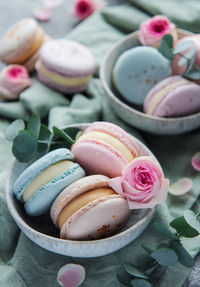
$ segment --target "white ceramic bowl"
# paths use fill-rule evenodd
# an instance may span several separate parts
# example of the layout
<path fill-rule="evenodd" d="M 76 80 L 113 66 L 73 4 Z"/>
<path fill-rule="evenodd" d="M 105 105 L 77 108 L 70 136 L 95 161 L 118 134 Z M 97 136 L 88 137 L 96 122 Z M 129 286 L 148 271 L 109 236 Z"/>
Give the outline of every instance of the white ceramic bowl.
<path fill-rule="evenodd" d="M 13 184 L 17 178 L 27 166 L 27 163 L 21 163 L 14 161 L 8 176 L 6 186 L 6 200 L 8 208 L 14 220 L 21 230 L 33 241 L 40 246 L 50 251 L 60 254 L 75 257 L 82 257 L 82 258 L 102 256 L 113 252 L 123 247 L 135 239 L 142 233 L 149 223 L 154 213 L 154 209 L 135 210 L 131 212 L 131 216 L 129 220 L 122 230 L 117 234 L 104 239 L 89 241 L 79 241 L 60 239 L 58 230 L 51 221 L 50 217 L 42 216 L 36 218 L 28 216 L 25 212 L 21 203 L 17 201 L 12 191 Z M 155 159 L 155 157 L 147 147 L 137 139 L 133 139 L 141 146 L 142 154 L 145 155 L 152 155 Z M 89 125 L 87 124 L 82 124 L 78 125 L 69 125 L 74 126 L 84 129 Z"/>
<path fill-rule="evenodd" d="M 134 32 L 126 37 L 115 45 L 106 55 L 101 66 L 100 73 L 100 77 L 105 91 L 108 97 L 110 105 L 114 111 L 119 117 L 130 125 L 139 129 L 145 131 L 156 134 L 161 134 L 170 135 L 181 134 L 195 129 L 200 127 L 200 112 L 189 116 L 180 117 L 176 118 L 164 118 L 148 115 L 132 107 L 124 102 L 120 96 L 112 86 L 112 71 L 115 63 L 121 54 L 127 50 L 137 46 L 141 45 L 138 36 L 138 32 Z M 179 39 L 192 33 L 182 30 L 178 30 Z"/>

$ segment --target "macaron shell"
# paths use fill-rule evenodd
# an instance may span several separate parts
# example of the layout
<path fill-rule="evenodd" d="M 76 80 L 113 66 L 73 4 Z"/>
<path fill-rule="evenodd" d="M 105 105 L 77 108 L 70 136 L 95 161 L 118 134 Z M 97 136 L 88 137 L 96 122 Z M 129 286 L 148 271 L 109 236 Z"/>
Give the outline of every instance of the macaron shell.
<path fill-rule="evenodd" d="M 113 70 L 113 83 L 116 88 L 124 99 L 125 99 L 131 103 L 139 105 L 143 105 L 144 100 L 147 94 L 153 86 L 165 78 L 171 76 L 171 71 L 170 62 L 156 49 L 151 47 L 139 46 L 140 47 L 133 48 L 123 53 L 118 59 Z"/>
<path fill-rule="evenodd" d="M 36 161 L 32 164 L 26 169 L 23 172 L 17 179 L 13 187 L 13 192 L 16 196 L 18 200 L 21 200 L 21 198 L 26 187 L 32 180 L 34 178 L 39 174 L 45 169 L 51 165 L 62 160 L 66 159 L 74 161 L 74 156 L 69 150 L 64 148 L 60 148 L 48 153 Z"/>
<path fill-rule="evenodd" d="M 115 194 L 117 195 L 112 195 L 95 200 L 80 209 L 69 218 L 61 228 L 60 237 L 73 240 L 86 240 L 97 239 L 108 236 L 118 229 L 121 228 L 128 218 L 130 214 L 130 211 L 128 207 L 127 201 L 119 195 Z"/>
<path fill-rule="evenodd" d="M 155 110 L 153 114 L 154 116 L 163 117 L 174 117 L 190 115 L 196 112 L 200 111 L 200 86 L 193 83 L 190 84 L 181 86 L 180 86 L 168 93 L 159 104 Z"/>
<path fill-rule="evenodd" d="M 71 150 L 74 155 L 76 160 L 85 170 L 87 174 L 102 174 L 112 178 L 113 177 L 120 176 L 124 167 L 129 163 L 123 156 L 123 155 L 111 146 L 99 140 L 89 139 L 85 139 L 81 141 L 77 141 L 72 147 Z"/>
<path fill-rule="evenodd" d="M 131 138 L 131 136 L 121 128 L 111 123 L 107 122 L 94 122 L 85 130 L 84 134 L 88 132 L 95 131 L 105 132 L 106 133 L 114 137 L 124 144 L 129 150 L 134 155 L 132 156 L 136 157 L 140 155 L 140 148 L 136 142 Z"/>
<path fill-rule="evenodd" d="M 53 203 L 51 207 L 50 214 L 52 220 L 55 225 L 57 226 L 58 220 L 59 215 L 61 211 L 66 205 L 66 204 L 72 200 L 76 197 L 86 192 L 95 188 L 107 187 L 109 186 L 108 184 L 109 178 L 105 176 L 101 175 L 93 175 L 85 177 L 84 177 L 73 183 L 65 188 L 58 196 Z"/>
<path fill-rule="evenodd" d="M 24 57 L 24 54 L 31 49 L 32 45 L 33 45 L 37 35 L 37 33 L 42 31 L 35 20 L 27 18 L 19 22 L 10 28 L 2 38 L 0 41 L 0 60 L 8 64 L 13 63 L 17 63 L 19 58 Z"/>
<path fill-rule="evenodd" d="M 81 75 L 81 76 L 91 74 L 95 71 L 95 61 L 93 56 L 89 49 L 85 46 L 79 43 L 72 41 L 61 39 L 57 40 L 52 40 L 47 43 L 43 45 L 40 51 L 40 56 L 41 60 L 47 68 L 51 69 L 55 72 L 62 73 L 68 75 L 74 76 Z"/>
<path fill-rule="evenodd" d="M 38 216 L 46 213 L 50 208 L 53 201 L 56 197 L 65 187 L 69 185 L 73 182 L 85 176 L 85 173 L 83 169 L 76 163 L 75 163 L 65 171 L 54 178 L 48 183 L 40 187 L 40 189 L 34 193 L 34 194 L 24 205 L 24 207 L 27 213 L 28 214 L 32 216 Z"/>

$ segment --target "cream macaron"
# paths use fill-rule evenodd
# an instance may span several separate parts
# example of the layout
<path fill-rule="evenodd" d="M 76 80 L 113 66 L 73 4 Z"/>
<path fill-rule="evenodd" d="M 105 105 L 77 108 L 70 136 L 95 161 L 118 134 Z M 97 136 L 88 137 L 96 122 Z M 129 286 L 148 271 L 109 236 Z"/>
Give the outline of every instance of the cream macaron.
<path fill-rule="evenodd" d="M 3 36 L 0 40 L 0 60 L 7 64 L 19 64 L 24 65 L 27 69 L 29 71 L 33 70 L 35 63 L 38 59 L 39 55 L 38 51 L 41 46 L 48 38 L 44 33 L 42 29 L 34 19 L 28 18 L 23 20 L 22 20 L 11 27 Z"/>
<path fill-rule="evenodd" d="M 124 225 L 129 218 L 130 212 L 127 202 L 123 197 L 115 192 L 108 184 L 109 178 L 102 175 L 92 175 L 80 179 L 64 189 L 55 200 L 51 208 L 50 214 L 53 222 L 60 230 L 60 237 L 65 239 L 78 240 L 91 240 L 106 237 L 113 233 Z"/>

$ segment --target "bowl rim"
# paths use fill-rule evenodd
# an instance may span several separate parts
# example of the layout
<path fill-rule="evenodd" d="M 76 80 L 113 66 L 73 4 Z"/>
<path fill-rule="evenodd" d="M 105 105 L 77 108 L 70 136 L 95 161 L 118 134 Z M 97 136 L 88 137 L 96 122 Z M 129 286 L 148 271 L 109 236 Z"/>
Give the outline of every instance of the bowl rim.
<path fill-rule="evenodd" d="M 136 222 L 136 223 L 125 230 L 117 233 L 106 238 L 94 240 L 88 241 L 90 240 L 75 240 L 63 239 L 51 236 L 38 231 L 25 222 L 25 220 L 20 216 L 18 212 L 14 207 L 12 202 L 13 200 L 11 197 L 12 190 L 11 177 L 14 169 L 19 162 L 15 159 L 7 175 L 5 193 L 6 203 L 10 213 L 16 223 L 23 232 L 28 236 L 24 230 L 28 231 L 31 234 L 41 238 L 45 238 L 45 240 L 51 241 L 55 242 L 55 241 L 65 245 L 67 244 L 72 245 L 76 244 L 85 246 L 89 244 L 92 245 L 97 244 L 98 242 L 102 243 L 114 240 L 116 240 L 129 235 L 129 233 L 135 230 L 144 223 L 148 221 L 153 215 L 155 211 L 155 207 L 152 209 L 148 208 L 140 220 Z M 79 124 L 75 124 L 67 125 L 61 128 L 61 129 L 69 127 L 79 127 L 83 129 L 92 123 L 83 123 Z M 150 151 L 148 147 L 135 137 L 136 136 L 131 135 L 134 139 L 152 155 L 156 160 L 159 163 L 157 159 L 154 154 Z M 104 255 L 109 254 L 108 252 Z M 43 245 L 41 245 L 44 249 Z"/>
<path fill-rule="evenodd" d="M 176 122 L 183 122 L 197 117 L 198 115 L 200 118 L 200 112 L 198 112 L 194 114 L 186 116 L 173 118 L 169 118 L 159 117 L 147 114 L 136 109 L 130 106 L 124 102 L 119 99 L 112 91 L 109 87 L 106 80 L 104 71 L 106 70 L 107 63 L 110 56 L 113 52 L 125 42 L 132 38 L 137 36 L 139 35 L 139 31 L 137 30 L 124 37 L 121 40 L 114 44 L 112 48 L 108 51 L 103 59 L 102 63 L 100 67 L 100 73 L 99 71 L 101 81 L 104 88 L 109 96 L 117 105 L 122 107 L 130 113 L 134 113 L 137 115 L 147 119 L 150 120 L 162 122 L 167 122 L 171 123 Z M 187 33 L 191 35 L 195 34 L 191 32 L 183 29 L 177 29 L 177 31 Z"/>

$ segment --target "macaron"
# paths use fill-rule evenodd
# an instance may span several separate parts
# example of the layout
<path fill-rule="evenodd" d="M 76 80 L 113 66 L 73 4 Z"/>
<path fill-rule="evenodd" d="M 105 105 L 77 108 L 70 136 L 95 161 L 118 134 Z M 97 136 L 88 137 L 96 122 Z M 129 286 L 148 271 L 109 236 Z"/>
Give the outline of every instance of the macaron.
<path fill-rule="evenodd" d="M 132 160 L 140 155 L 140 147 L 136 141 L 126 132 L 121 128 L 111 123 L 107 122 L 94 122 L 85 130 L 83 134 L 76 142 L 71 149 L 74 155 L 76 160 L 85 170 L 89 174 L 101 174 L 105 175 L 109 177 L 113 177 L 120 176 L 124 167 L 126 167 Z"/>
<path fill-rule="evenodd" d="M 90 79 L 95 71 L 95 61 L 93 56 L 89 49 L 85 46 L 81 44 L 76 42 L 63 39 L 49 41 L 43 45 L 40 51 L 40 58 L 36 64 L 36 68 L 40 81 L 52 88 L 61 92 L 68 94 L 84 91 L 87 87 Z"/>
<path fill-rule="evenodd" d="M 22 20 L 11 27 L 3 36 L 0 40 L 0 60 L 7 64 L 19 64 L 24 65 L 30 72 L 34 67 L 35 63 L 39 56 L 38 51 L 41 46 L 47 39 L 43 31 L 35 20 L 30 18 Z"/>
<path fill-rule="evenodd" d="M 85 176 L 85 172 L 80 166 L 79 164 L 73 162 L 74 158 L 73 154 L 67 149 L 61 148 L 48 153 L 36 161 L 23 171 L 21 175 L 17 179 L 13 187 L 13 192 L 18 200 L 24 203 L 25 210 L 29 215 L 34 216 L 38 216 L 46 213 L 50 208 L 53 201 L 56 197 L 65 187 L 69 185 L 73 182 Z"/>
<path fill-rule="evenodd" d="M 149 93 L 146 98 L 144 102 L 144 112 L 150 115 L 161 117 L 177 117 L 189 115 L 193 114 L 200 111 L 200 86 L 180 76 L 173 76 L 164 80 L 156 85 Z"/>
<path fill-rule="evenodd" d="M 189 52 L 195 47 L 197 49 L 196 51 L 195 60 L 194 64 L 198 67 L 200 68 L 200 34 L 197 34 L 185 37 L 184 37 L 178 41 L 175 47 L 181 44 L 182 45 L 186 44 L 187 41 L 189 46 L 188 49 L 186 45 L 186 47 L 181 53 L 182 55 L 186 55 Z M 172 74 L 175 75 L 180 75 L 184 73 L 187 67 L 187 65 L 179 66 L 178 64 L 181 58 L 181 57 L 178 53 L 174 58 L 171 64 L 172 70 Z"/>
<path fill-rule="evenodd" d="M 64 189 L 55 200 L 52 205 L 50 213 L 53 222 L 60 230 L 60 237 L 62 238 L 74 240 L 88 240 L 106 237 L 122 227 L 129 218 L 130 212 L 127 202 L 123 197 L 115 192 L 108 184 L 109 178 L 102 175 L 92 175 L 80 179 Z"/>
<path fill-rule="evenodd" d="M 128 50 L 122 54 L 117 60 L 113 70 L 112 78 L 114 86 L 123 98 L 132 104 L 143 105 L 145 97 L 152 87 L 165 78 L 171 76 L 171 69 L 169 60 L 162 55 L 156 48 L 144 46 L 139 46 Z"/>

